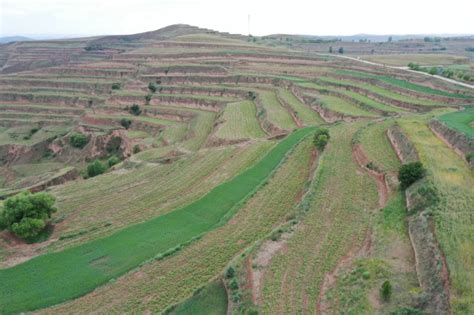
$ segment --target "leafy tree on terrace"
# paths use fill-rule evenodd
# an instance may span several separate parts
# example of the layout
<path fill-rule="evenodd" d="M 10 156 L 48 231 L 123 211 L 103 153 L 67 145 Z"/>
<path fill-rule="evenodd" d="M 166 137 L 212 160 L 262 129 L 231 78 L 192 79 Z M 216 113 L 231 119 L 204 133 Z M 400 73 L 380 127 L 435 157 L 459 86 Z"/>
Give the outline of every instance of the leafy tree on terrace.
<path fill-rule="evenodd" d="M 142 112 L 139 105 L 135 104 L 134 104 L 130 107 L 129 112 L 132 114 L 136 116 L 139 116 L 141 113 Z"/>
<path fill-rule="evenodd" d="M 333 48 L 331 45 L 329 48 L 329 53 L 333 53 Z"/>
<path fill-rule="evenodd" d="M 121 126 L 122 126 L 126 129 L 129 129 L 130 125 L 131 127 L 132 122 L 131 120 L 126 118 L 122 118 L 120 122 Z"/>
<path fill-rule="evenodd" d="M 153 93 L 155 93 L 157 90 L 157 85 L 155 83 L 151 82 L 150 82 L 148 86 L 148 89 Z"/>
<path fill-rule="evenodd" d="M 417 161 L 419 162 L 414 162 L 402 165 L 399 170 L 398 177 L 402 189 L 406 189 L 407 188 L 416 181 L 420 179 L 425 175 L 426 171 L 421 162 Z"/>
<path fill-rule="evenodd" d="M 330 138 L 329 131 L 328 129 L 324 128 L 318 128 L 315 133 L 314 136 L 313 141 L 315 145 L 318 149 L 319 151 L 323 151 Z"/>
<path fill-rule="evenodd" d="M 55 199 L 52 195 L 43 192 L 32 194 L 27 191 L 25 191 L 7 199 L 4 204 L 3 209 L 0 213 L 0 229 L 6 229 L 23 239 L 31 239 L 37 236 L 45 227 L 47 222 L 51 217 L 52 214 L 58 210 L 54 207 Z"/>
<path fill-rule="evenodd" d="M 98 160 L 95 160 L 94 162 L 88 165 L 87 169 L 87 173 L 88 177 L 93 177 L 104 173 L 107 169 L 107 167 L 102 163 Z"/>
<path fill-rule="evenodd" d="M 344 48 L 342 47 L 340 47 L 338 51 L 341 55 L 342 54 L 344 53 Z"/>
<path fill-rule="evenodd" d="M 121 86 L 121 84 L 119 83 L 113 83 L 111 87 L 113 91 L 114 90 L 120 90 Z"/>
<path fill-rule="evenodd" d="M 70 143 L 73 147 L 81 149 L 89 142 L 89 138 L 84 134 L 80 133 L 74 133 L 70 135 L 69 139 Z"/>

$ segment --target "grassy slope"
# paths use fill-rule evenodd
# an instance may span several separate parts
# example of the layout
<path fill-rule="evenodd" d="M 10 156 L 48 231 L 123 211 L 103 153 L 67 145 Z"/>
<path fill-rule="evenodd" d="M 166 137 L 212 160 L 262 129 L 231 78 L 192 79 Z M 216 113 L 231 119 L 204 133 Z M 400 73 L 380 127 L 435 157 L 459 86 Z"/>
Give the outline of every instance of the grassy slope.
<path fill-rule="evenodd" d="M 474 178 L 473 173 L 464 161 L 431 132 L 426 123 L 430 116 L 402 119 L 400 123 L 403 129 L 418 150 L 421 160 L 429 171 L 428 176 L 433 180 L 439 191 L 441 200 L 433 214 L 436 224 L 436 234 L 442 249 L 446 256 L 450 273 L 452 288 L 451 293 L 453 297 L 452 303 L 455 313 L 466 314 L 474 312 L 474 274 L 472 270 L 474 247 L 472 228 L 474 224 L 472 213 L 472 205 L 474 205 Z"/>
<path fill-rule="evenodd" d="M 362 109 L 340 98 L 334 96 L 324 95 L 318 95 L 318 98 L 323 102 L 323 106 L 334 111 L 348 115 L 354 116 L 375 117 L 375 114 Z"/>
<path fill-rule="evenodd" d="M 365 128 L 361 130 L 359 139 L 362 145 L 364 151 L 369 159 L 373 161 L 385 171 L 397 172 L 400 165 L 398 158 L 392 148 L 385 131 L 395 122 L 393 120 L 389 119 L 382 122 L 376 123 L 371 123 Z"/>
<path fill-rule="evenodd" d="M 84 294 L 107 281 L 124 273 L 158 254 L 190 241 L 196 237 L 211 230 L 228 215 L 266 179 L 279 164 L 293 146 L 311 131 L 311 129 L 300 129 L 283 140 L 255 165 L 229 181 L 215 188 L 205 196 L 190 205 L 146 222 L 128 227 L 108 237 L 94 241 L 56 253 L 43 255 L 9 269 L 1 270 L 0 274 L 5 284 L 0 289 L 0 299 L 3 313 L 9 313 L 49 306 Z"/>
<path fill-rule="evenodd" d="M 470 138 L 474 140 L 474 127 L 472 124 L 474 121 L 474 107 L 471 107 L 464 110 L 446 114 L 439 117 L 438 119 L 444 123 L 451 128 L 455 129 L 463 133 Z"/>
<path fill-rule="evenodd" d="M 261 103 L 266 112 L 266 115 L 269 121 L 277 126 L 282 129 L 292 129 L 296 127 L 296 126 L 291 116 L 288 112 L 279 102 L 276 96 L 274 91 L 259 91 L 259 96 L 261 99 Z"/>
<path fill-rule="evenodd" d="M 280 88 L 277 93 L 284 100 L 289 104 L 296 113 L 296 115 L 300 118 L 304 125 L 312 125 L 319 124 L 323 123 L 323 121 L 316 112 L 301 102 L 294 96 L 292 92 L 286 89 Z"/>
<path fill-rule="evenodd" d="M 360 172 L 352 158 L 351 149 L 351 139 L 356 127 L 352 123 L 331 128 L 331 138 L 330 143 L 320 160 L 320 165 L 315 183 L 312 188 L 314 196 L 309 211 L 302 224 L 289 241 L 287 250 L 278 254 L 274 257 L 264 279 L 262 312 L 267 313 L 314 313 L 320 289 L 326 273 L 332 271 L 342 257 L 353 247 L 359 246 L 363 241 L 370 222 L 370 212 L 377 206 L 377 193 L 374 182 L 364 173 Z"/>
<path fill-rule="evenodd" d="M 234 139 L 257 138 L 265 136 L 265 134 L 260 127 L 256 115 L 256 111 L 255 104 L 250 101 L 244 101 L 240 102 L 227 104 L 222 117 L 224 121 L 221 126 L 219 126 L 215 134 L 217 137 L 225 139 Z"/>
<path fill-rule="evenodd" d="M 307 137 L 294 151 L 272 177 L 236 214 L 230 222 L 210 232 L 197 241 L 176 254 L 164 260 L 153 262 L 144 266 L 137 271 L 123 277 L 116 282 L 107 285 L 86 296 L 44 311 L 49 314 L 53 313 L 62 314 L 74 312 L 90 313 L 99 311 L 103 313 L 126 313 L 132 310 L 139 313 L 147 312 L 158 313 L 168 306 L 182 301 L 190 297 L 197 288 L 210 281 L 225 269 L 230 260 L 256 241 L 268 235 L 272 229 L 284 222 L 310 175 L 310 151 L 313 147 L 311 139 Z"/>
<path fill-rule="evenodd" d="M 215 282 L 208 284 L 204 289 L 182 304 L 175 309 L 169 314 L 176 315 L 221 315 L 226 314 L 228 305 L 227 294 L 224 285 L 220 282 Z"/>

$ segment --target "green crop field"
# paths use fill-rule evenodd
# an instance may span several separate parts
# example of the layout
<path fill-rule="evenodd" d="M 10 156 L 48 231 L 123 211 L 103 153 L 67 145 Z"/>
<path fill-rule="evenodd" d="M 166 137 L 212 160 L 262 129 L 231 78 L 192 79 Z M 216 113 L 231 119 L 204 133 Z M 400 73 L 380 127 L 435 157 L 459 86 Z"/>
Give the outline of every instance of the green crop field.
<path fill-rule="evenodd" d="M 449 127 L 461 132 L 468 136 L 470 139 L 474 139 L 474 128 L 473 124 L 474 118 L 474 108 L 470 107 L 460 111 L 446 114 L 437 118 L 444 123 Z"/>
<path fill-rule="evenodd" d="M 258 123 L 255 104 L 249 101 L 242 101 L 244 102 L 232 103 L 228 103 L 222 116 L 223 121 L 222 126 L 219 127 L 216 133 L 217 137 L 225 139 L 234 139 L 257 138 L 261 137 L 265 135 Z"/>
<path fill-rule="evenodd" d="M 273 123 L 277 126 L 282 129 L 292 129 L 296 126 L 291 116 L 287 110 L 281 105 L 276 96 L 275 92 L 271 91 L 259 91 L 259 95 L 262 106 L 269 121 Z"/>

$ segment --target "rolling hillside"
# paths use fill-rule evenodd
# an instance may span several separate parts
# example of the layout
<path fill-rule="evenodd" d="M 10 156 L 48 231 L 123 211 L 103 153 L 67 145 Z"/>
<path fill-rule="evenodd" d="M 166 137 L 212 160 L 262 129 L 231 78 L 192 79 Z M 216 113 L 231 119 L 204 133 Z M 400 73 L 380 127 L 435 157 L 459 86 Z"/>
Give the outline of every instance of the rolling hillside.
<path fill-rule="evenodd" d="M 28 312 L 50 314 L 91 313 L 234 314 L 446 314 L 474 313 L 473 235 L 474 157 L 474 89 L 405 69 L 380 65 L 327 52 L 327 43 L 304 42 L 296 37 L 286 40 L 277 36 L 262 38 L 224 33 L 186 25 L 175 25 L 141 34 L 48 41 L 23 41 L 0 45 L 0 196 L 2 200 L 25 190 L 48 192 L 56 198 L 57 210 L 41 239 L 27 243 L 6 230 L 0 232 L 0 314 Z M 417 55 L 409 44 L 405 56 L 400 42 L 380 44 L 382 55 L 365 59 L 397 64 Z M 397 174 L 400 166 L 413 161 L 421 161 L 427 171 L 423 179 L 402 191 Z M 317 149 L 312 139 L 318 128 L 326 128 L 330 136 L 325 149 Z M 432 59 L 450 64 L 461 58 L 447 52 Z M 89 170 L 93 162 L 106 165 L 104 173 L 94 177 Z M 392 286 L 389 299 L 379 292 L 386 281 Z M 361 52 L 371 46 L 349 42 Z M 462 41 L 452 41 L 446 44 L 459 50 Z"/>

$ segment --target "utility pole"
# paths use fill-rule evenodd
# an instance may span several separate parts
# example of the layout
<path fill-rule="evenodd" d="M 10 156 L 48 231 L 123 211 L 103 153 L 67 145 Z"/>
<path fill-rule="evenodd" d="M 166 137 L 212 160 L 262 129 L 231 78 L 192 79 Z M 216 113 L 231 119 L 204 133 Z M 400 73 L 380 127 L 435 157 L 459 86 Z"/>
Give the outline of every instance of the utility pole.
<path fill-rule="evenodd" d="M 251 35 L 250 28 L 250 14 L 248 14 L 248 35 Z"/>

